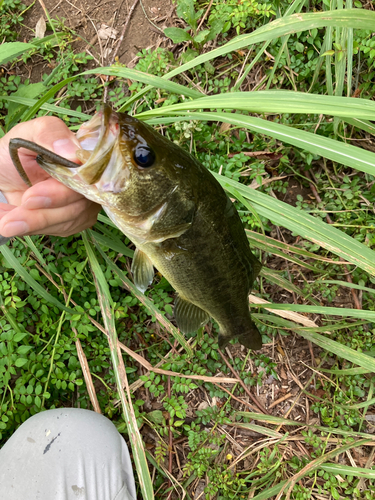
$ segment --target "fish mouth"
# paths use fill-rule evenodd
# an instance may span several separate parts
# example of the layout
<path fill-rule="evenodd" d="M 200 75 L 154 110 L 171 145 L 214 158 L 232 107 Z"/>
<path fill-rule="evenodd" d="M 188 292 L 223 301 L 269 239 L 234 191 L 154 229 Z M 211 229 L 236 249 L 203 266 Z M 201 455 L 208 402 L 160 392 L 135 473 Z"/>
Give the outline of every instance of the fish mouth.
<path fill-rule="evenodd" d="M 76 155 L 82 164 L 72 168 L 48 161 L 41 154 L 37 158 L 37 162 L 47 173 L 72 189 L 101 204 L 104 193 L 118 193 L 126 188 L 130 175 L 129 165 L 131 161 L 130 154 L 121 133 L 120 120 L 118 113 L 114 112 L 108 105 L 104 104 L 99 111 L 87 122 L 83 124 L 77 132 L 76 136 L 81 148 L 77 150 Z"/>

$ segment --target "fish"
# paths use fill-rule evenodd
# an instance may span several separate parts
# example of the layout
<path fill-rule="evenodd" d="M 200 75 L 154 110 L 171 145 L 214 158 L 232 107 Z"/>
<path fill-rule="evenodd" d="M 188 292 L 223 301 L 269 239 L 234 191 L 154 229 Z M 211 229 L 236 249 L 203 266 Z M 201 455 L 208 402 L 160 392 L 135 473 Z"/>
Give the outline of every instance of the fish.
<path fill-rule="evenodd" d="M 239 215 L 234 205 L 214 176 L 196 158 L 145 123 L 125 113 L 115 112 L 107 105 L 103 105 L 100 111 L 80 127 L 76 135 L 81 147 L 76 154 L 82 165 L 64 160 L 38 146 L 37 162 L 47 173 L 73 190 L 101 205 L 111 220 L 136 246 L 131 268 L 135 285 L 144 293 L 154 279 L 154 267 L 168 280 L 177 293 L 174 308 L 174 316 L 179 329 L 185 334 L 194 333 L 212 318 L 219 324 L 218 344 L 222 350 L 233 337 L 248 349 L 256 350 L 262 348 L 262 338 L 250 314 L 248 296 L 261 267 L 259 260 L 253 255 Z M 11 145 L 13 160 L 16 148 L 26 145 L 17 138 Z"/>

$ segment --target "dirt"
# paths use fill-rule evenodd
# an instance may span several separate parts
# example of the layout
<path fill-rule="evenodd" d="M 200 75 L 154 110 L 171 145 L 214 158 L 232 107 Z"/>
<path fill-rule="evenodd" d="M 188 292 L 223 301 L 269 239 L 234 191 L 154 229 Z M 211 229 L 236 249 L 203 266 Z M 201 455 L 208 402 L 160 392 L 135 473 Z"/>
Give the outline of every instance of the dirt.
<path fill-rule="evenodd" d="M 45 0 L 44 5 L 51 18 L 63 20 L 64 25 L 74 31 L 78 36 L 74 44 L 76 50 L 83 51 L 87 50 L 95 57 L 96 61 L 92 61 L 92 66 L 104 66 L 111 63 L 125 24 L 127 23 L 130 11 L 134 4 L 134 0 L 103 0 L 95 5 L 85 0 Z M 138 0 L 132 13 L 123 39 L 117 51 L 117 56 L 120 62 L 132 67 L 135 63 L 137 53 L 141 50 L 147 48 L 155 49 L 160 46 L 164 46 L 170 42 L 163 34 L 163 28 L 174 25 L 175 19 L 175 8 L 171 0 Z M 37 1 L 25 16 L 24 22 L 25 28 L 20 37 L 21 41 L 29 41 L 34 38 L 34 30 L 41 16 L 47 21 L 45 11 Z M 44 61 L 33 68 L 30 76 L 32 81 L 40 81 L 40 74 L 51 72 L 51 67 Z M 105 40 L 105 33 L 99 30 L 103 28 L 111 37 Z M 48 30 L 45 35 L 53 33 Z"/>

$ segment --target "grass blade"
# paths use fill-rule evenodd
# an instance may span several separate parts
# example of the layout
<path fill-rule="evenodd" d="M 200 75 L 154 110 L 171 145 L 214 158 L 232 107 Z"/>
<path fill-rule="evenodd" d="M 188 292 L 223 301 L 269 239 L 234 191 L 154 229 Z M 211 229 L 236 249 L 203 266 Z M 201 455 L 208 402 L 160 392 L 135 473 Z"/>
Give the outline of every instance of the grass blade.
<path fill-rule="evenodd" d="M 0 64 L 3 65 L 14 59 L 35 48 L 36 47 L 32 44 L 20 42 L 8 42 L 0 44 Z"/>
<path fill-rule="evenodd" d="M 365 354 L 356 351 L 348 347 L 317 333 L 314 328 L 302 328 L 293 321 L 283 320 L 283 326 L 296 332 L 297 334 L 321 347 L 326 350 L 359 366 L 371 372 L 375 372 L 375 359 Z M 283 312 L 288 310 L 288 307 L 283 308 L 284 304 L 278 304 L 276 308 L 272 308 L 275 306 L 262 300 L 262 304 L 258 304 L 277 315 L 284 316 Z M 315 324 L 305 316 L 295 315 L 295 321 L 299 321 L 303 324 L 310 323 Z M 315 306 L 303 306 L 311 309 L 315 309 Z M 362 318 L 366 311 L 357 311 L 357 313 L 362 313 Z M 339 308 L 329 308 L 331 309 L 336 309 L 338 313 L 342 310 Z M 326 332 L 330 327 L 326 327 Z"/>
<path fill-rule="evenodd" d="M 375 113 L 375 102 L 365 99 L 313 94 L 284 90 L 265 90 L 254 92 L 237 92 L 201 97 L 192 101 L 187 101 L 177 104 L 154 109 L 138 114 L 137 118 L 142 119 L 153 116 L 164 115 L 177 112 L 196 109 L 229 109 L 247 111 L 253 113 L 275 114 L 288 113 L 321 114 L 367 120 L 373 120 Z"/>
<path fill-rule="evenodd" d="M 371 469 L 362 468 L 343 465 L 337 464 L 323 464 L 320 468 L 335 475 L 339 474 L 342 475 L 348 475 L 356 477 L 364 477 L 368 479 L 375 479 L 375 470 Z"/>
<path fill-rule="evenodd" d="M 95 74 L 100 74 L 112 76 L 118 76 L 123 78 L 137 81 L 159 88 L 169 91 L 169 92 L 184 95 L 193 98 L 198 98 L 203 95 L 201 92 L 179 84 L 172 82 L 160 77 L 133 69 L 119 66 L 111 66 L 109 67 L 101 67 L 86 71 L 80 74 L 82 75 Z"/>
<path fill-rule="evenodd" d="M 109 335 L 109 340 L 112 360 L 118 392 L 121 400 L 124 414 L 124 419 L 127 425 L 134 458 L 142 492 L 142 497 L 146 500 L 152 500 L 154 497 L 152 484 L 144 449 L 142 438 L 139 431 L 133 407 L 131 401 L 130 393 L 128 391 L 128 400 L 123 389 L 124 377 L 126 377 L 126 373 L 118 343 L 117 335 L 112 307 L 113 305 L 112 299 L 108 288 L 107 281 L 97 260 L 95 254 L 87 236 L 86 230 L 82 234 L 86 250 L 89 259 L 93 274 L 101 307 L 104 324 Z"/>
<path fill-rule="evenodd" d="M 375 311 L 370 311 L 345 308 L 309 305 L 295 304 L 276 304 L 270 303 L 265 305 L 259 304 L 252 305 L 252 307 L 258 307 L 276 310 L 294 311 L 295 312 L 313 314 L 334 315 L 346 317 L 351 317 L 363 319 L 373 322 L 375 322 Z"/>
<path fill-rule="evenodd" d="M 249 199 L 259 214 L 266 217 L 272 221 L 277 225 L 283 226 L 306 239 L 312 241 L 333 253 L 375 275 L 375 252 L 344 233 L 296 208 L 250 188 L 228 178 L 215 174 L 215 176 L 225 189 L 230 192 L 237 191 L 241 193 L 243 197 Z"/>
<path fill-rule="evenodd" d="M 272 137 L 310 152 L 329 159 L 333 161 L 370 174 L 375 176 L 375 154 L 371 152 L 328 138 L 262 119 L 243 115 L 220 112 L 193 112 L 184 117 L 188 120 L 211 121 L 223 122 L 246 128 L 253 131 Z"/>

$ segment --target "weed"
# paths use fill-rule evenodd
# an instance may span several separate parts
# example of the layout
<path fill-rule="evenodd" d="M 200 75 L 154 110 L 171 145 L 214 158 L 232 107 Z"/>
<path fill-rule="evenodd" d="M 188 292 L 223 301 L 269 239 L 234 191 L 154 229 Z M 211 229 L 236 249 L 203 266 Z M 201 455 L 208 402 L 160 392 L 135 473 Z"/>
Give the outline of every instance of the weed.
<path fill-rule="evenodd" d="M 19 26 L 22 24 L 24 11 L 27 10 L 26 5 L 21 2 L 21 0 L 3 0 L 1 5 L 0 30 L 0 37 L 3 42 L 9 42 L 17 40 Z"/>
<path fill-rule="evenodd" d="M 196 49 L 200 49 L 205 42 L 212 40 L 220 33 L 222 32 L 225 22 L 224 18 L 217 19 L 210 23 L 210 28 L 202 30 L 198 32 L 198 21 L 201 17 L 205 9 L 200 9 L 196 10 L 196 4 L 195 0 L 177 0 L 177 8 L 176 10 L 179 17 L 185 21 L 188 26 L 188 29 L 176 28 L 165 28 L 164 33 L 167 37 L 171 38 L 173 42 L 177 44 L 183 42 L 191 41 L 193 45 Z M 190 30 L 192 34 L 187 33 Z"/>
<path fill-rule="evenodd" d="M 225 2 L 218 2 L 213 5 L 208 22 L 209 26 L 216 26 L 218 23 L 221 27 L 221 32 L 225 34 L 232 28 L 236 29 L 237 36 L 242 32 L 254 27 L 261 19 L 267 18 L 267 19 L 275 15 L 275 7 L 271 2 L 264 3 L 253 0 L 230 0 Z"/>

